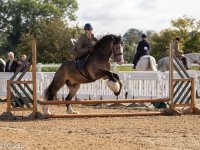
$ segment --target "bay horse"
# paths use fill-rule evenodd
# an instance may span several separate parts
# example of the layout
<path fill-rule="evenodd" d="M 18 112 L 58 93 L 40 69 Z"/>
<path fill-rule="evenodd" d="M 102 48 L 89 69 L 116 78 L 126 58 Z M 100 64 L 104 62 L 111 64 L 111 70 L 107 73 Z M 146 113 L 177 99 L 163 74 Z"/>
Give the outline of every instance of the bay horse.
<path fill-rule="evenodd" d="M 69 88 L 69 92 L 66 98 L 65 97 L 65 101 L 70 101 L 76 94 L 80 86 L 80 84 L 93 82 L 99 79 L 103 78 L 104 80 L 107 79 L 113 82 L 114 83 L 118 83 L 119 87 L 119 91 L 113 90 L 113 91 L 116 96 L 120 94 L 122 86 L 122 84 L 120 81 L 119 76 L 115 73 L 110 72 L 111 68 L 111 64 L 110 61 L 112 56 L 114 57 L 114 61 L 120 64 L 124 62 L 123 54 L 122 41 L 121 37 L 119 36 L 114 35 L 110 34 L 112 35 L 106 35 L 99 40 L 95 45 L 93 49 L 93 52 L 86 56 L 85 60 L 85 70 L 87 70 L 87 74 L 85 75 L 78 69 L 76 60 L 69 61 L 65 61 L 59 68 L 56 72 L 52 82 L 51 83 L 44 93 L 44 100 L 50 101 L 54 99 L 56 95 L 60 88 L 61 88 L 65 85 Z M 44 113 L 42 114 L 47 115 L 51 114 L 49 110 L 49 106 L 45 104 L 42 108 Z M 67 107 L 67 113 L 77 113 L 72 109 L 71 105 L 66 105 Z"/>

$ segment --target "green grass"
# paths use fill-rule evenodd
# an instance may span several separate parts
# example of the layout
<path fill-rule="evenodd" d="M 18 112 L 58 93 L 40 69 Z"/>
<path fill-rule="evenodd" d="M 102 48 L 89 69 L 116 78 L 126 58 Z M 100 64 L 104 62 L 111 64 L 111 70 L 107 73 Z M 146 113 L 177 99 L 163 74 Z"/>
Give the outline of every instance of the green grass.
<path fill-rule="evenodd" d="M 117 68 L 118 72 L 121 71 L 133 71 L 133 68 L 130 66 L 118 66 Z"/>
<path fill-rule="evenodd" d="M 56 72 L 58 69 L 58 67 L 42 67 L 42 72 Z"/>
<path fill-rule="evenodd" d="M 200 67 L 198 66 L 194 66 L 193 65 L 192 70 L 200 70 Z"/>
<path fill-rule="evenodd" d="M 128 72 L 133 71 L 136 69 L 133 70 L 131 66 L 118 66 L 117 69 L 118 72 Z M 42 70 L 42 72 L 55 72 L 59 69 L 56 67 L 43 67 Z M 200 70 L 200 67 L 198 66 L 194 66 L 193 65 L 192 70 Z M 112 70 L 113 72 L 113 68 L 112 66 Z"/>

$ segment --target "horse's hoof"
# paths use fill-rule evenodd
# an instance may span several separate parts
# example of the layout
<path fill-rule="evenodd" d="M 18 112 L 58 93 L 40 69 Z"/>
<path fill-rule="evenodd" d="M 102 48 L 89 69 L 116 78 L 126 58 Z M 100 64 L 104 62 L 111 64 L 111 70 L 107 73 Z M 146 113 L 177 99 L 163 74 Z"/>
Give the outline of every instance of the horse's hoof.
<path fill-rule="evenodd" d="M 68 112 L 68 114 L 79 114 L 79 112 L 77 111 L 71 111 L 73 112 Z"/>
<path fill-rule="evenodd" d="M 114 92 L 115 96 L 117 96 L 121 93 L 119 92 L 115 93 Z"/>
<path fill-rule="evenodd" d="M 43 115 L 46 116 L 51 115 L 51 111 L 50 113 L 48 106 L 44 106 L 42 107 Z"/>
<path fill-rule="evenodd" d="M 44 117 L 45 116 L 52 115 L 52 113 L 50 112 L 43 112 Z"/>

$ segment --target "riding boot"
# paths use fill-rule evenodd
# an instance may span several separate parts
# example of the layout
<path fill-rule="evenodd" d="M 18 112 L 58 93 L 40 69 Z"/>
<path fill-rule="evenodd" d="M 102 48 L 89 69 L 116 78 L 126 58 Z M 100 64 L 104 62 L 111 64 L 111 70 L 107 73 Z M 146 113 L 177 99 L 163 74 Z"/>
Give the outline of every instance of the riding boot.
<path fill-rule="evenodd" d="M 187 65 L 187 61 L 185 57 L 184 57 L 181 59 L 186 70 L 190 70 L 189 69 Z"/>

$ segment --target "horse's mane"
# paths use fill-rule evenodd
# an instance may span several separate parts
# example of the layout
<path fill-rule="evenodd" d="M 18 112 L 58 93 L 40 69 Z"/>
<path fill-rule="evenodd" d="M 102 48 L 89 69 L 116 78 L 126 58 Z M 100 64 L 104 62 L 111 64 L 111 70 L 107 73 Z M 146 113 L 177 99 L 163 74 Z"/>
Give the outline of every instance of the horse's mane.
<path fill-rule="evenodd" d="M 95 44 L 94 49 L 95 50 L 99 49 L 104 43 L 110 41 L 110 40 L 115 41 L 113 40 L 120 38 L 115 35 L 111 34 L 110 35 L 106 35 L 104 36 Z"/>

